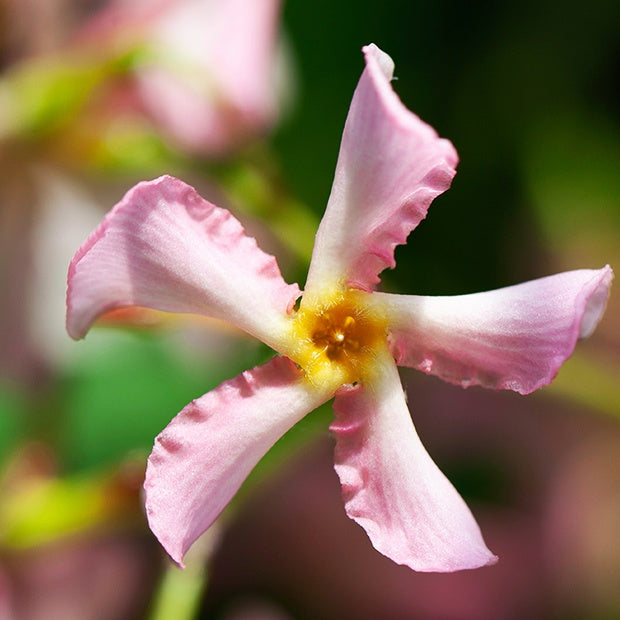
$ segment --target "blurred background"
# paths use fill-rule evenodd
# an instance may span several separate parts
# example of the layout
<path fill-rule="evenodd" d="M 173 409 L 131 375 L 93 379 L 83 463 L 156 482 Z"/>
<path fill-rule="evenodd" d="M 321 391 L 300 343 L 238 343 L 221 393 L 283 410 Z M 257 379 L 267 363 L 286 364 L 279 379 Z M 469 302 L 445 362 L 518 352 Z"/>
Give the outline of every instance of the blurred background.
<path fill-rule="evenodd" d="M 455 0 L 362 2 L 247 0 L 0 0 L 0 619 L 343 619 L 408 618 L 428 620 L 620 618 L 620 301 L 613 288 L 607 312 L 593 337 L 580 344 L 553 384 L 528 397 L 456 388 L 406 369 L 402 374 L 415 424 L 430 454 L 469 503 L 491 549 L 501 557 L 497 566 L 449 575 L 415 573 L 374 552 L 363 531 L 345 516 L 333 464 L 329 406 L 311 414 L 274 447 L 218 522 L 191 552 L 185 572 L 173 566 L 147 528 L 141 492 L 145 463 L 154 438 L 183 406 L 226 379 L 271 357 L 265 347 L 220 324 L 133 313 L 116 314 L 76 344 L 63 331 L 66 270 L 73 253 L 105 214 L 135 182 L 168 173 L 181 177 L 214 203 L 230 208 L 264 249 L 276 255 L 285 278 L 303 284 L 316 228 L 328 197 L 348 105 L 364 65 L 360 47 L 373 41 L 394 58 L 395 88 L 406 105 L 454 142 L 462 161 L 451 189 L 434 202 L 428 217 L 397 252 L 397 268 L 382 278 L 386 291 L 422 294 L 456 294 L 495 288 L 565 270 L 620 265 L 620 5 L 615 0 L 472 3 Z"/>

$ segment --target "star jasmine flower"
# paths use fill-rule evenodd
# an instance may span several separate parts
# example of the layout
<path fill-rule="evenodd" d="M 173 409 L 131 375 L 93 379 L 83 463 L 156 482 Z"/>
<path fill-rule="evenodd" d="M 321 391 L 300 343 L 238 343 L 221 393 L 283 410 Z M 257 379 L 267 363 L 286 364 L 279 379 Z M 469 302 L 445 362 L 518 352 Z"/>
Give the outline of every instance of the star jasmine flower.
<path fill-rule="evenodd" d="M 458 160 L 455 148 L 403 105 L 390 85 L 394 64 L 375 44 L 364 48 L 366 66 L 355 92 L 345 126 L 333 187 L 316 239 L 305 291 L 284 282 L 274 258 L 263 253 L 230 213 L 206 201 L 180 180 L 167 176 L 137 185 L 117 204 L 77 252 L 68 270 L 67 327 L 70 336 L 81 339 L 98 316 L 116 307 L 136 305 L 174 312 L 197 313 L 227 321 L 265 342 L 278 353 L 270 362 L 241 374 L 187 405 L 157 438 L 145 473 L 146 507 L 150 526 L 172 558 L 181 565 L 187 549 L 215 520 L 259 460 L 283 433 L 316 407 L 334 398 L 335 470 L 340 478 L 347 515 L 363 527 L 375 548 L 394 561 L 420 571 L 449 571 L 484 566 L 495 562 L 466 503 L 428 455 L 415 432 L 396 365 L 416 368 L 454 383 L 528 393 L 551 381 L 580 338 L 591 334 L 602 315 L 613 275 L 610 268 L 572 271 L 489 292 L 451 297 L 399 295 L 373 291 L 383 269 L 394 266 L 394 250 L 426 215 L 431 200 L 450 186 Z"/>

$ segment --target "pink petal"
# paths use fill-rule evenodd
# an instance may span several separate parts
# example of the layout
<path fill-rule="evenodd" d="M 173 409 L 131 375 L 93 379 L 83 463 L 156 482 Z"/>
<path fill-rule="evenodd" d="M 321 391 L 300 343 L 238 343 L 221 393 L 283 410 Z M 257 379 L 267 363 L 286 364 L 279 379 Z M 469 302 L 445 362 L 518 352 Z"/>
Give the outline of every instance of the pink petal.
<path fill-rule="evenodd" d="M 135 305 L 166 311 L 201 314 L 226 320 L 276 347 L 286 330 L 286 315 L 299 293 L 298 285 L 287 285 L 282 278 L 275 260 L 257 247 L 255 240 L 246 236 L 240 223 L 226 210 L 216 207 L 199 196 L 193 188 L 174 178 L 165 176 L 153 181 L 140 183 L 127 193 L 75 254 L 69 267 L 67 301 L 67 330 L 73 338 L 82 338 L 98 315 L 114 308 Z"/>
<path fill-rule="evenodd" d="M 334 405 L 336 419 L 331 429 L 336 435 L 336 470 L 340 478 L 348 516 L 364 528 L 376 549 L 399 564 L 404 564 L 415 570 L 448 572 L 490 564 L 496 561 L 495 556 L 487 549 L 475 520 L 462 498 L 434 463 L 420 442 L 409 414 L 395 364 L 390 358 L 380 361 L 382 372 L 379 380 L 371 385 L 358 386 L 337 393 Z"/>
<path fill-rule="evenodd" d="M 366 66 L 353 97 L 344 131 L 333 185 L 326 212 L 318 232 L 306 291 L 327 282 L 344 281 L 359 288 L 368 289 L 379 281 L 378 273 L 387 267 L 394 267 L 394 246 L 404 243 L 408 235 L 424 217 L 433 198 L 448 188 L 455 173 L 458 157 L 451 143 L 438 137 L 434 130 L 405 108 L 390 85 L 394 67 L 392 59 L 373 44 L 364 48 Z"/>
<path fill-rule="evenodd" d="M 185 407 L 157 438 L 148 463 L 145 482 L 146 506 L 150 527 L 172 558 L 181 565 L 183 556 L 196 539 L 209 527 L 227 504 L 255 465 L 280 436 L 306 414 L 330 398 L 332 394 L 310 389 L 295 365 L 286 358 L 276 357 L 266 365 L 253 369 L 223 384 Z"/>
<path fill-rule="evenodd" d="M 610 266 L 597 270 L 579 270 L 567 272 L 488 292 L 450 297 L 401 296 L 377 293 L 373 295 L 377 303 L 390 307 L 392 348 L 398 364 L 416 368 L 462 386 L 478 385 L 495 389 L 510 389 L 525 394 L 551 382 L 562 364 L 572 353 L 577 340 L 591 334 L 603 314 L 613 274 Z"/>

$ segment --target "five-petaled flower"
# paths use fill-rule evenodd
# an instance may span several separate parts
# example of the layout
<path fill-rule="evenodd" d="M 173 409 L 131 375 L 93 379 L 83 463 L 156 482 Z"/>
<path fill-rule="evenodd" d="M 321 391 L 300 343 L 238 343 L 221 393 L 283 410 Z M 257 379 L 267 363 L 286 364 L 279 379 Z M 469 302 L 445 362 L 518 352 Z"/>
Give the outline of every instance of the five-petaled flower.
<path fill-rule="evenodd" d="M 135 305 L 176 312 L 199 313 L 226 320 L 260 339 L 279 353 L 273 360 L 223 384 L 185 407 L 157 438 L 146 470 L 146 507 L 151 528 L 173 559 L 181 565 L 186 550 L 214 521 L 261 457 L 285 431 L 314 409 L 334 396 L 335 467 L 342 485 L 347 514 L 364 528 L 376 549 L 396 562 L 420 571 L 451 571 L 491 564 L 497 559 L 486 547 L 477 524 L 464 501 L 425 451 L 413 427 L 396 366 L 414 367 L 454 383 L 528 393 L 551 381 L 580 338 L 590 334 L 602 315 L 613 275 L 610 268 L 572 271 L 490 292 L 452 297 L 432 297 L 389 294 L 372 290 L 382 269 L 394 266 L 394 249 L 425 216 L 432 199 L 449 187 L 458 160 L 453 145 L 405 108 L 390 86 L 394 66 L 390 58 L 373 44 L 364 48 L 366 66 L 355 92 L 345 126 L 333 187 L 318 234 L 302 301 L 298 287 L 284 283 L 274 258 L 261 252 L 230 213 L 204 200 L 190 187 L 175 178 L 164 177 L 137 185 L 119 202 L 77 252 L 69 268 L 67 326 L 71 337 L 82 338 L 97 316 L 115 307 Z"/>

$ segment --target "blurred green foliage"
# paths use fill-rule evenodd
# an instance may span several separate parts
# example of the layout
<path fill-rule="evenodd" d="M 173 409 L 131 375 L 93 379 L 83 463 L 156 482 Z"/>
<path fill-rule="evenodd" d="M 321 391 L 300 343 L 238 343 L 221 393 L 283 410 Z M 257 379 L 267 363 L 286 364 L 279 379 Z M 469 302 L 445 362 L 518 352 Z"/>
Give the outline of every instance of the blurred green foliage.
<path fill-rule="evenodd" d="M 26 433 L 25 425 L 26 407 L 25 396 L 7 386 L 0 385 L 0 465 L 4 464 L 5 460 L 24 437 Z"/>

